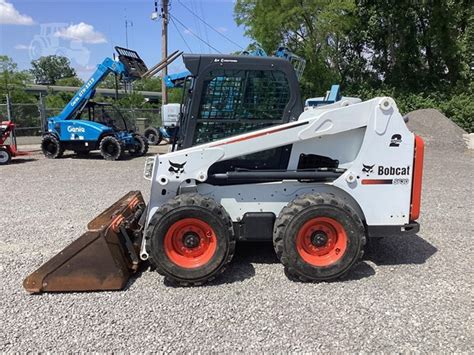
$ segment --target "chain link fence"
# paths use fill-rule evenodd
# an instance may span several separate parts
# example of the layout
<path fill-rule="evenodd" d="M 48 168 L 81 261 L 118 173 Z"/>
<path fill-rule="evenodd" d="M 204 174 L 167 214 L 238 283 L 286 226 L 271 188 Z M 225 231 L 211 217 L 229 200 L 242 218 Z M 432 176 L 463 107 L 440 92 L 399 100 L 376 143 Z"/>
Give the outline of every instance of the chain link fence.
<path fill-rule="evenodd" d="M 16 125 L 16 134 L 18 137 L 39 136 L 45 131 L 48 117 L 57 116 L 62 110 L 62 108 L 47 108 L 41 100 L 36 104 L 30 104 L 14 103 L 0 104 L 0 120 L 7 120 L 11 119 Z M 116 107 L 111 107 L 106 109 L 111 117 L 117 116 L 117 111 L 127 121 L 127 127 L 137 130 L 142 130 L 146 126 L 152 126 L 159 127 L 161 124 L 161 111 L 159 108 L 147 109 L 140 109 Z"/>

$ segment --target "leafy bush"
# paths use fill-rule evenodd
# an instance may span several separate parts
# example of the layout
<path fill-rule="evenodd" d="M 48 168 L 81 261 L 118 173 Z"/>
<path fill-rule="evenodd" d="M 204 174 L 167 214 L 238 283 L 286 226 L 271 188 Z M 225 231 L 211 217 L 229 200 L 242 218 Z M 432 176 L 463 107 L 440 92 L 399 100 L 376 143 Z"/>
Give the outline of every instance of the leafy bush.
<path fill-rule="evenodd" d="M 439 108 L 445 115 L 453 120 L 457 124 L 469 133 L 474 133 L 474 100 L 473 95 L 466 93 L 457 95 L 453 96 L 450 100 L 446 101 L 440 103 Z"/>

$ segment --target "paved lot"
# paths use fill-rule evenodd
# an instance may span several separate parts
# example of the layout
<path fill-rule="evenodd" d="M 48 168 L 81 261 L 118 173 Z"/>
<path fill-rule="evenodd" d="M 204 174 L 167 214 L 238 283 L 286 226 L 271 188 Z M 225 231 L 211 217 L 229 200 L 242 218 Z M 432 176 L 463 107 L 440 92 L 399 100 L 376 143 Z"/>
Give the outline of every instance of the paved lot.
<path fill-rule="evenodd" d="M 59 160 L 45 160 L 38 154 L 0 168 L 1 185 L 0 244 L 1 303 L 0 351 L 214 351 L 366 351 L 473 352 L 472 333 L 473 187 L 473 156 L 456 139 L 457 131 L 443 134 L 443 124 L 432 132 L 427 147 L 420 233 L 415 237 L 386 239 L 370 249 L 364 261 L 343 281 L 317 284 L 294 283 L 286 278 L 270 244 L 240 245 L 231 266 L 219 280 L 207 286 L 195 288 L 174 288 L 166 286 L 158 273 L 146 271 L 131 282 L 125 292 L 28 295 L 22 288 L 23 278 L 81 234 L 89 220 L 130 190 L 140 189 L 148 198 L 149 182 L 142 178 L 144 158 L 108 163 L 99 158 L 85 160 L 68 156 Z M 415 129 L 429 129 L 422 119 L 436 115 L 432 111 L 414 115 Z"/>

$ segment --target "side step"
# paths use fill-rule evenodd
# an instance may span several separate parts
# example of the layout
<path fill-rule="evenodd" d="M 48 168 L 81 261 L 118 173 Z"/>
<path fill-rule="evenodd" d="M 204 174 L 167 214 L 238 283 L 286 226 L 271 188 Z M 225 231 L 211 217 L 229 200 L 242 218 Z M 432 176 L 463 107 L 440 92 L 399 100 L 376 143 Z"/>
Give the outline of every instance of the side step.
<path fill-rule="evenodd" d="M 112 290 L 119 290 L 125 287 L 130 276 L 138 270 L 140 260 L 138 252 L 141 243 L 143 226 L 139 224 L 140 218 L 145 210 L 145 204 L 140 191 L 131 191 L 94 219 L 88 225 L 88 231 L 26 278 L 23 283 L 24 288 L 31 293 Z"/>

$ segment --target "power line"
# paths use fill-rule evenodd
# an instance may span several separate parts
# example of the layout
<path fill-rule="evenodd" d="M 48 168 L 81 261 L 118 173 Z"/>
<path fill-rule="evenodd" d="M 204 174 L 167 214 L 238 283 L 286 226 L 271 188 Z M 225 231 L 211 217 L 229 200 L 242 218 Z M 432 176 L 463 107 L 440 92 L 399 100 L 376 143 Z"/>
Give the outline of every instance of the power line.
<path fill-rule="evenodd" d="M 174 17 L 170 17 L 171 21 L 179 35 L 184 42 L 188 49 L 189 49 L 190 53 L 194 53 L 193 52 L 190 47 L 189 45 L 182 34 L 181 35 L 181 31 L 178 28 L 173 18 Z"/>
<path fill-rule="evenodd" d="M 217 52 L 222 54 L 222 52 L 221 52 L 217 49 L 201 38 L 196 34 L 192 31 L 178 19 L 174 16 L 170 14 L 168 15 L 176 21 L 191 34 L 211 48 Z"/>
<path fill-rule="evenodd" d="M 180 0 L 178 0 L 179 3 L 193 15 L 199 19 L 202 22 L 209 27 L 215 32 L 221 36 L 226 39 L 230 42 L 242 49 L 244 49 L 244 48 L 234 41 L 216 29 L 211 25 L 205 21 L 190 9 Z"/>
<path fill-rule="evenodd" d="M 194 18 L 195 30 L 196 28 L 198 36 L 202 38 L 202 34 L 201 32 L 200 25 L 196 18 Z M 194 1 L 192 1 L 191 4 L 191 6 L 193 10 L 195 9 L 194 5 L 195 5 Z M 201 52 L 203 51 L 201 43 L 200 44 L 200 48 Z"/>
<path fill-rule="evenodd" d="M 202 0 L 200 0 L 198 1 L 200 13 L 202 17 L 204 20 L 206 19 L 202 4 Z M 204 29 L 206 40 L 207 41 L 209 42 L 208 31 L 206 26 L 203 26 Z"/>

